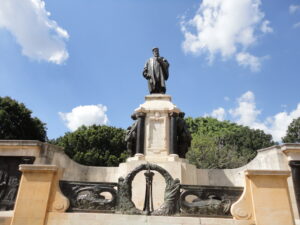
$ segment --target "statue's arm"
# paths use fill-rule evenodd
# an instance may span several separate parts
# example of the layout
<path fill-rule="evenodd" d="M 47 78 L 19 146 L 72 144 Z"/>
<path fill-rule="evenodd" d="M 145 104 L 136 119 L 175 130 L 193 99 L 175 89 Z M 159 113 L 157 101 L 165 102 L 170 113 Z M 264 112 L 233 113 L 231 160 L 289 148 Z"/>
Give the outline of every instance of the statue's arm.
<path fill-rule="evenodd" d="M 148 74 L 148 62 L 146 62 L 146 63 L 143 70 L 143 74 L 144 78 L 149 79 L 150 78 Z"/>
<path fill-rule="evenodd" d="M 167 61 L 168 60 L 162 57 L 162 65 L 164 72 L 164 79 L 167 80 L 169 76 L 169 70 L 168 72 L 169 66 L 169 62 Z"/>
<path fill-rule="evenodd" d="M 169 62 L 166 60 L 168 59 L 162 58 L 164 63 L 167 68 L 169 67 Z"/>

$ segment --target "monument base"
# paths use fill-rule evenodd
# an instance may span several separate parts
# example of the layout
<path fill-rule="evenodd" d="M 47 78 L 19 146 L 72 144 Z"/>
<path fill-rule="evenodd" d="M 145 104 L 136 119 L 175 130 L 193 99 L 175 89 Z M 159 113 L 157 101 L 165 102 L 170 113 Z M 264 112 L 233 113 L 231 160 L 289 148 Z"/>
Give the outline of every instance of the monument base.
<path fill-rule="evenodd" d="M 167 159 L 168 159 L 169 154 L 177 153 L 172 151 L 171 146 L 171 130 L 170 115 L 175 113 L 176 114 L 180 113 L 180 109 L 175 105 L 171 102 L 171 96 L 162 94 L 154 94 L 145 96 L 145 102 L 138 107 L 135 111 L 136 114 L 141 114 L 145 115 L 145 121 L 143 134 L 143 152 L 146 157 L 153 157 L 148 160 L 159 160 L 160 157 Z M 177 157 L 172 156 L 172 162 Z M 173 128 L 176 130 L 176 127 Z"/>

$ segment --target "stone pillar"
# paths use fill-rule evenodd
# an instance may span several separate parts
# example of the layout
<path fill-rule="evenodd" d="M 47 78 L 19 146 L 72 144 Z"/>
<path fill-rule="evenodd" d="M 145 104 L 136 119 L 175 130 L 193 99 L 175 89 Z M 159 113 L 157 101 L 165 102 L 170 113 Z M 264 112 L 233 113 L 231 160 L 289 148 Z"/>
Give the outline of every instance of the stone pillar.
<path fill-rule="evenodd" d="M 138 113 L 137 114 L 138 121 L 137 124 L 138 124 L 137 128 L 137 132 L 136 149 L 136 154 L 144 155 L 144 145 L 145 127 L 145 118 L 146 114 L 141 112 Z"/>
<path fill-rule="evenodd" d="M 281 146 L 282 151 L 285 155 L 291 170 L 292 175 L 292 179 L 290 182 L 290 189 L 292 201 L 295 217 L 299 219 L 300 211 L 300 160 L 300 144 L 292 144 L 286 143 Z"/>
<path fill-rule="evenodd" d="M 178 113 L 173 112 L 169 114 L 170 116 L 170 149 L 169 154 L 177 154 L 178 156 L 177 139 L 177 121 Z"/>
<path fill-rule="evenodd" d="M 294 188 L 295 195 L 298 209 L 298 213 L 300 214 L 300 161 L 298 160 L 291 160 L 289 163 L 289 165 L 291 168 L 292 177 Z"/>
<path fill-rule="evenodd" d="M 245 184 L 244 191 L 239 200 L 232 205 L 231 209 L 231 213 L 236 220 L 245 220 L 245 224 L 266 225 L 295 225 L 292 207 L 290 199 L 288 184 L 287 179 L 290 175 L 290 171 L 260 170 L 247 170 L 245 173 Z"/>
<path fill-rule="evenodd" d="M 57 166 L 53 165 L 26 165 L 22 164 L 19 168 L 23 172 L 21 179 L 14 210 L 14 214 L 12 220 L 11 225 L 44 225 L 46 220 L 47 212 L 64 212 L 68 208 L 69 204 L 68 199 L 63 196 L 60 191 L 58 183 L 59 177 L 58 173 L 59 171 Z"/>

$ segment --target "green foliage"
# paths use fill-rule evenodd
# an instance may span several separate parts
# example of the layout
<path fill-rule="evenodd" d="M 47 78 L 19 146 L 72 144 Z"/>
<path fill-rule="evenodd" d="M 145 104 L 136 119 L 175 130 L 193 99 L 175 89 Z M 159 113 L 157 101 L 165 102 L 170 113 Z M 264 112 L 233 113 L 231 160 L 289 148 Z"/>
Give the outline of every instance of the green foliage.
<path fill-rule="evenodd" d="M 186 156 L 188 160 L 199 168 L 218 168 L 222 169 L 227 168 L 235 168 L 246 164 L 256 156 L 256 150 L 274 145 L 275 144 L 272 140 L 272 136 L 267 134 L 260 130 L 251 129 L 247 127 L 235 124 L 228 121 L 219 121 L 216 119 L 208 117 L 202 118 L 196 118 L 194 119 L 189 117 L 185 120 L 189 126 L 193 138 L 191 147 Z"/>
<path fill-rule="evenodd" d="M 79 128 L 73 132 L 68 132 L 63 136 L 51 142 L 54 144 L 56 144 L 64 148 L 66 154 L 77 162 L 83 164 L 91 166 L 117 166 L 119 163 L 124 161 L 128 156 L 126 150 L 126 144 L 124 140 L 125 133 L 124 129 L 107 126 L 94 125 L 89 127 L 83 126 Z"/>
<path fill-rule="evenodd" d="M 0 139 L 7 139 L 11 140 L 15 139 L 26 140 L 35 140 L 46 141 L 47 137 L 46 136 L 46 130 L 45 123 L 41 122 L 38 118 L 31 116 L 32 112 L 28 109 L 27 109 L 23 103 L 20 103 L 15 100 L 8 97 L 0 97 Z"/>
<path fill-rule="evenodd" d="M 300 117 L 298 118 L 293 120 L 288 127 L 287 131 L 286 136 L 282 138 L 282 141 L 285 143 L 300 143 Z"/>

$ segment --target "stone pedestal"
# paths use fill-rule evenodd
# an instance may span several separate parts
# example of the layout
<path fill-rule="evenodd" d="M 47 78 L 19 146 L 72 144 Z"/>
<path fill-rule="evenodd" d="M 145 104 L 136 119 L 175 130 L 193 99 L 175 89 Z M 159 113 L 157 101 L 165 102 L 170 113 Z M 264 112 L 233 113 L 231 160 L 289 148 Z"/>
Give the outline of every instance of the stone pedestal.
<path fill-rule="evenodd" d="M 171 137 L 170 130 L 171 122 L 170 115 L 176 113 L 176 114 L 180 112 L 179 108 L 171 102 L 171 96 L 162 94 L 153 94 L 145 97 L 146 102 L 142 104 L 134 111 L 138 115 L 140 114 L 145 115 L 144 125 L 144 154 L 145 158 L 141 157 L 141 151 L 136 157 L 132 157 L 129 161 L 135 160 L 144 159 L 151 162 L 174 161 L 179 160 L 178 156 L 172 151 L 170 151 L 170 143 Z"/>
<path fill-rule="evenodd" d="M 61 172 L 56 165 L 20 165 L 20 170 L 23 173 L 21 179 L 16 202 L 14 210 L 14 214 L 10 225 L 45 225 L 46 216 L 47 212 L 65 212 L 69 205 L 69 202 L 67 198 L 60 193 L 58 181 L 60 180 Z"/>
<path fill-rule="evenodd" d="M 239 200 L 232 205 L 231 210 L 234 219 L 243 221 L 247 224 L 264 225 L 295 225 L 289 193 L 287 179 L 290 174 L 290 171 L 260 170 L 247 170 L 245 173 L 245 186 L 244 191 Z"/>
<path fill-rule="evenodd" d="M 131 171 L 139 165 L 149 162 L 154 163 L 162 167 L 168 171 L 174 179 L 178 178 L 182 184 L 197 184 L 197 170 L 195 166 L 188 163 L 187 160 L 178 156 L 177 147 L 177 142 L 176 123 L 178 115 L 181 111 L 171 100 L 171 96 L 162 94 L 153 94 L 145 96 L 145 102 L 135 109 L 135 113 L 138 119 L 140 119 L 137 131 L 137 144 L 135 156 L 128 158 L 126 163 L 123 163 L 119 165 L 120 176 L 126 176 Z M 145 193 L 145 181 L 144 174 L 138 174 L 133 182 L 132 198 L 137 207 L 141 209 L 143 205 Z M 165 182 L 162 176 L 156 172 L 153 181 L 153 190 L 154 208 L 156 209 L 164 202 L 164 196 Z M 139 149 L 143 146 L 143 151 Z M 144 141 L 143 145 L 141 143 L 143 139 Z M 142 138 L 140 134 L 144 135 Z"/>

